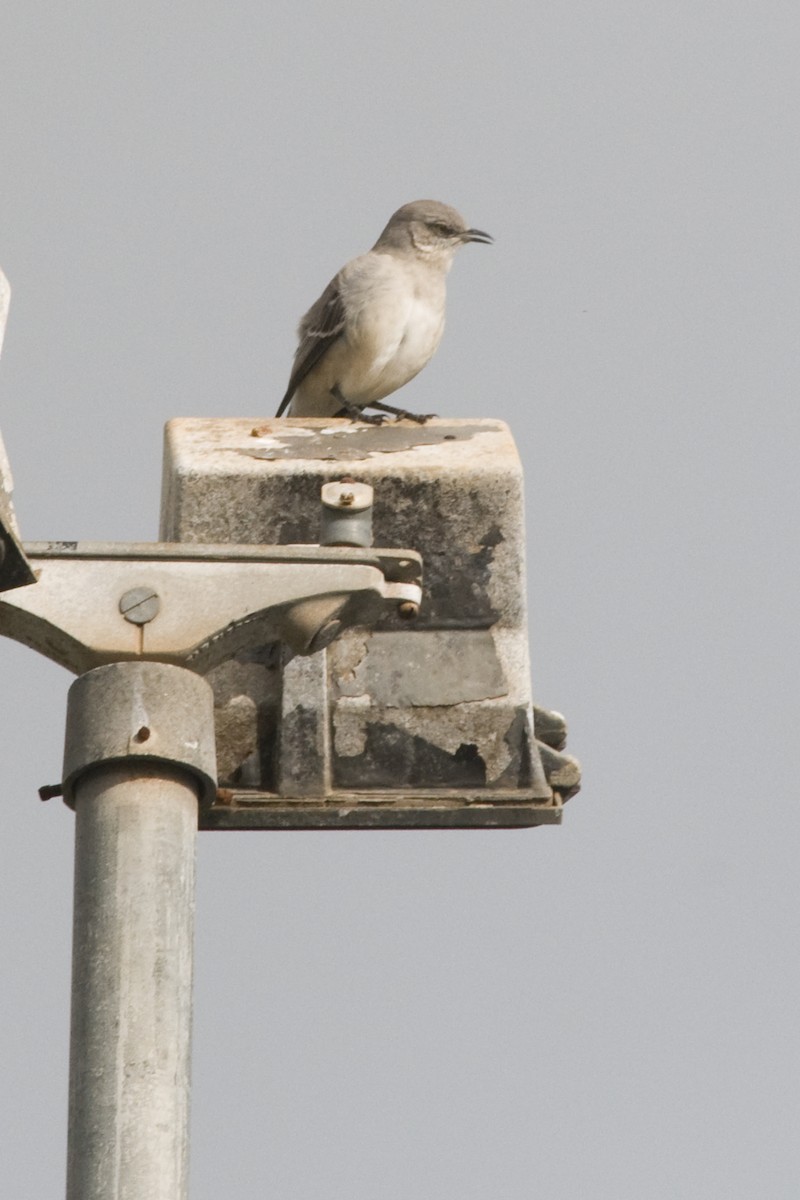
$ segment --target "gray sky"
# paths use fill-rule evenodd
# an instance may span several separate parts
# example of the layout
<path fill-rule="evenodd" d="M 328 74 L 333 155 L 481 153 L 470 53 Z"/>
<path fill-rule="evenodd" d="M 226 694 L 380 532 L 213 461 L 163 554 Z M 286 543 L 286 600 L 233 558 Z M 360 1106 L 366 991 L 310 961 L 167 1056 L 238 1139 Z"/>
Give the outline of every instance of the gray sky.
<path fill-rule="evenodd" d="M 297 319 L 344 260 L 369 247 L 396 206 L 425 195 L 451 203 L 498 241 L 461 252 L 451 275 L 448 329 L 438 357 L 401 395 L 409 406 L 453 416 L 500 416 L 511 424 L 527 469 L 532 658 L 536 699 L 565 712 L 586 781 L 560 828 L 524 832 L 204 835 L 200 838 L 192 1150 L 192 1200 L 272 1196 L 303 1200 L 659 1200 L 798 1196 L 796 760 L 798 356 L 798 6 L 789 2 L 537 3 L 290 4 L 9 0 L 0 14 L 0 260 L 14 291 L 0 381 L 1 415 L 24 538 L 148 539 L 156 537 L 162 425 L 171 416 L 270 416 L 286 385 Z M 9 642 L 0 645 L 0 762 L 3 771 L 0 1191 L 16 1200 L 62 1195 L 65 1153 L 73 816 L 57 801 L 41 806 L 35 788 L 59 779 L 67 673 Z"/>

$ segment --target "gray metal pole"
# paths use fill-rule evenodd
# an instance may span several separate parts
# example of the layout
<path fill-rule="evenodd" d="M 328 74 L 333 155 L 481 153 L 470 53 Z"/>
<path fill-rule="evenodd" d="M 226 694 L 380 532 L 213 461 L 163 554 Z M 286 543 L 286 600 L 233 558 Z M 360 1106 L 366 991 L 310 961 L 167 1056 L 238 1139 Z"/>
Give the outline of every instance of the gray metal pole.
<path fill-rule="evenodd" d="M 188 1194 L 188 1136 L 195 859 L 198 801 L 206 797 L 213 774 L 213 721 L 210 690 L 204 680 L 180 668 L 152 663 L 123 663 L 89 672 L 72 686 L 68 713 L 65 793 L 76 812 L 75 881 L 67 1200 L 185 1200 Z M 198 766 L 198 745 L 202 743 L 210 771 Z"/>

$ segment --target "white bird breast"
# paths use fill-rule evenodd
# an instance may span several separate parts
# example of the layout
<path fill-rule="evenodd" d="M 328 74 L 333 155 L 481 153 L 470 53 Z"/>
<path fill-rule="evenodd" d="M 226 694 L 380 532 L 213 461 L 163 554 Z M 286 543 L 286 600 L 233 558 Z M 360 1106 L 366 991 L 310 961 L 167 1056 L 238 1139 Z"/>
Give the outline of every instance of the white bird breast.
<path fill-rule="evenodd" d="M 348 324 L 347 340 L 353 353 L 341 383 L 343 393 L 354 402 L 359 403 L 383 398 L 410 381 L 427 363 L 439 345 L 444 327 L 444 303 L 421 297 L 410 289 L 398 289 L 395 281 L 378 301 L 373 291 L 369 303 L 360 308 L 357 317 Z"/>

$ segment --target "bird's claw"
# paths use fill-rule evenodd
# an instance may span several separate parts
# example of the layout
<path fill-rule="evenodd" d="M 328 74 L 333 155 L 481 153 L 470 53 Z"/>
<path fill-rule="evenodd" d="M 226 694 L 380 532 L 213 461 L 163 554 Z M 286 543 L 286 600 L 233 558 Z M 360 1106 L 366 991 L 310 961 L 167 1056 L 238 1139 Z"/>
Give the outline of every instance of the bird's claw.
<path fill-rule="evenodd" d="M 436 414 L 417 414 L 381 401 L 375 401 L 371 406 L 380 409 L 384 412 L 390 414 L 395 418 L 395 422 L 405 419 L 410 420 L 419 424 L 424 424 L 429 420 L 436 416 Z"/>
<path fill-rule="evenodd" d="M 342 407 L 334 416 L 344 418 L 349 418 L 354 424 L 359 422 L 376 425 L 382 425 L 387 418 L 382 414 L 372 415 L 368 415 L 361 409 L 354 405 L 345 402 Z"/>
<path fill-rule="evenodd" d="M 429 420 L 437 418 L 438 414 L 433 413 L 425 414 L 417 414 L 406 411 L 403 411 L 397 418 L 398 420 L 403 418 L 411 420 L 419 424 L 426 424 Z"/>

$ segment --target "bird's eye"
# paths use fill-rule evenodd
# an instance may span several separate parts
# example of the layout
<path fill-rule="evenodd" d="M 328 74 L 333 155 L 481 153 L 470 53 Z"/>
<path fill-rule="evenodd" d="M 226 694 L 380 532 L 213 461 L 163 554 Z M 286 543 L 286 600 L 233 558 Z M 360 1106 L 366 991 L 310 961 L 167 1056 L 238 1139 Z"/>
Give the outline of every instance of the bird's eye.
<path fill-rule="evenodd" d="M 436 232 L 443 236 L 449 236 L 452 232 L 451 227 L 447 224 L 443 222 L 433 222 L 433 227 Z"/>

